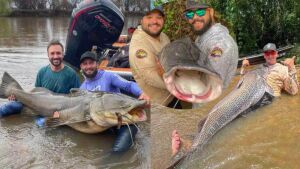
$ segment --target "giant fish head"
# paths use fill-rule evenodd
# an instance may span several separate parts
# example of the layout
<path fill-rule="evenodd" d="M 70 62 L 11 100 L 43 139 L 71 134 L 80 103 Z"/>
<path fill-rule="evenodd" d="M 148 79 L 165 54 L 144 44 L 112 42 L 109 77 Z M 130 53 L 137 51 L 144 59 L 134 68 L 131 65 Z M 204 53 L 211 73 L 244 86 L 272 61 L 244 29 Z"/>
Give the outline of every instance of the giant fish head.
<path fill-rule="evenodd" d="M 93 95 L 94 98 L 90 104 L 90 113 L 91 117 L 95 122 L 97 124 L 104 127 L 110 127 L 120 125 L 129 124 L 146 121 L 147 117 L 144 109 L 146 104 L 146 100 L 139 100 L 122 94 L 110 93 L 101 93 Z"/>
<path fill-rule="evenodd" d="M 201 56 L 201 52 L 189 38 L 185 38 L 173 42 L 167 45 L 161 52 L 158 57 L 162 69 L 164 82 L 169 92 L 179 99 L 189 102 L 198 103 L 203 103 L 211 101 L 215 99 L 220 96 L 222 92 L 223 82 L 220 76 L 214 69 L 211 65 L 208 58 L 205 56 Z"/>

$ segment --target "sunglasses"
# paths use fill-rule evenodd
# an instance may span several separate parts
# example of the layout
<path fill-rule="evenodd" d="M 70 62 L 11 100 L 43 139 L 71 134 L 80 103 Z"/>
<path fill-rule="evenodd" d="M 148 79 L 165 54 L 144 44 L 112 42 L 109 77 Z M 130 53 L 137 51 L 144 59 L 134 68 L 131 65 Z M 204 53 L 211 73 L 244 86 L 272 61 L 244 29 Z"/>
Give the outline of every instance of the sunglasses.
<path fill-rule="evenodd" d="M 271 56 L 276 55 L 276 51 L 267 51 L 263 53 L 265 54 L 263 55 L 267 56 Z"/>
<path fill-rule="evenodd" d="M 184 16 L 188 19 L 193 19 L 193 18 L 196 12 L 197 16 L 201 16 L 200 17 L 205 15 L 206 13 L 206 9 L 198 9 L 194 11 L 192 10 L 186 11 L 184 14 Z"/>

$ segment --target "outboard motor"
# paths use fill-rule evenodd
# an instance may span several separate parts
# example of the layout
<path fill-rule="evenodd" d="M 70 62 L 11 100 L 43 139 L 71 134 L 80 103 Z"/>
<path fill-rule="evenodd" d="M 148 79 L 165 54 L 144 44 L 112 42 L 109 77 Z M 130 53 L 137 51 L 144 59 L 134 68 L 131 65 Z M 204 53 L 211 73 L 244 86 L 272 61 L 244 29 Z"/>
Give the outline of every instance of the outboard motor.
<path fill-rule="evenodd" d="M 109 0 L 85 0 L 78 5 L 78 7 L 73 10 L 68 32 L 68 35 L 66 45 L 66 50 L 64 58 L 64 61 L 76 69 L 80 69 L 80 56 L 85 52 L 92 49 L 94 45 L 101 49 L 109 47 L 117 40 L 121 33 L 124 25 L 124 16 L 117 6 Z"/>

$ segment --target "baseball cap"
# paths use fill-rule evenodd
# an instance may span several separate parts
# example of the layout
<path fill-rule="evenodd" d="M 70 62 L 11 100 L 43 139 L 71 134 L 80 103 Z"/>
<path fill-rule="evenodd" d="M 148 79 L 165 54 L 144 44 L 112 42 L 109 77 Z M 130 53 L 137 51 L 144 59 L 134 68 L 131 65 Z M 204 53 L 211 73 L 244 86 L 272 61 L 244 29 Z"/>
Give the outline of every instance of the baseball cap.
<path fill-rule="evenodd" d="M 150 9 L 150 11 L 146 12 L 145 16 L 146 15 L 148 15 L 151 14 L 153 12 L 157 11 L 158 12 L 163 16 L 165 16 L 162 6 L 155 6 L 157 7 L 152 7 L 154 8 Z"/>
<path fill-rule="evenodd" d="M 263 52 L 269 51 L 270 50 L 277 51 L 276 45 L 273 43 L 269 43 L 265 45 L 263 49 Z"/>
<path fill-rule="evenodd" d="M 202 2 L 204 0 L 187 0 L 186 3 L 186 7 L 185 11 L 192 9 L 203 9 L 211 7 L 206 3 Z"/>
<path fill-rule="evenodd" d="M 86 51 L 86 52 L 82 54 L 80 60 L 80 64 L 84 59 L 88 58 L 91 59 L 95 61 L 97 60 L 97 58 L 96 54 L 90 51 Z"/>

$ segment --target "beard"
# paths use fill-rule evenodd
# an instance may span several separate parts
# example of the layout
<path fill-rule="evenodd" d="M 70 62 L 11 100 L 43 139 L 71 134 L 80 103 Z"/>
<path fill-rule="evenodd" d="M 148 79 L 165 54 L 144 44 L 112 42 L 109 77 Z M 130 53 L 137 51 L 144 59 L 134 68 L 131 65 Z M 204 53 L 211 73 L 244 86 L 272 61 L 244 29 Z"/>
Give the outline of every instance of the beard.
<path fill-rule="evenodd" d="M 57 67 L 61 66 L 62 62 L 62 59 L 50 59 L 50 63 L 54 66 Z"/>
<path fill-rule="evenodd" d="M 212 20 L 210 16 L 208 20 L 206 24 L 205 22 L 202 18 L 201 20 L 196 20 L 193 22 L 198 21 L 199 21 L 203 23 L 204 24 L 203 28 L 199 30 L 195 30 L 194 26 L 192 25 L 194 24 L 191 25 L 194 33 L 199 36 L 203 35 L 212 25 Z"/>
<path fill-rule="evenodd" d="M 147 33 L 149 35 L 153 37 L 158 37 L 162 31 L 163 30 L 163 26 L 158 32 L 150 32 L 149 29 L 146 29 L 142 26 L 143 31 Z M 158 25 L 157 23 L 156 25 Z M 159 24 L 159 26 L 160 26 L 160 25 Z"/>
<path fill-rule="evenodd" d="M 91 74 L 87 74 L 87 73 L 83 71 L 83 73 L 86 78 L 90 78 L 90 79 L 95 77 L 96 76 L 98 71 L 97 70 L 96 68 Z"/>

